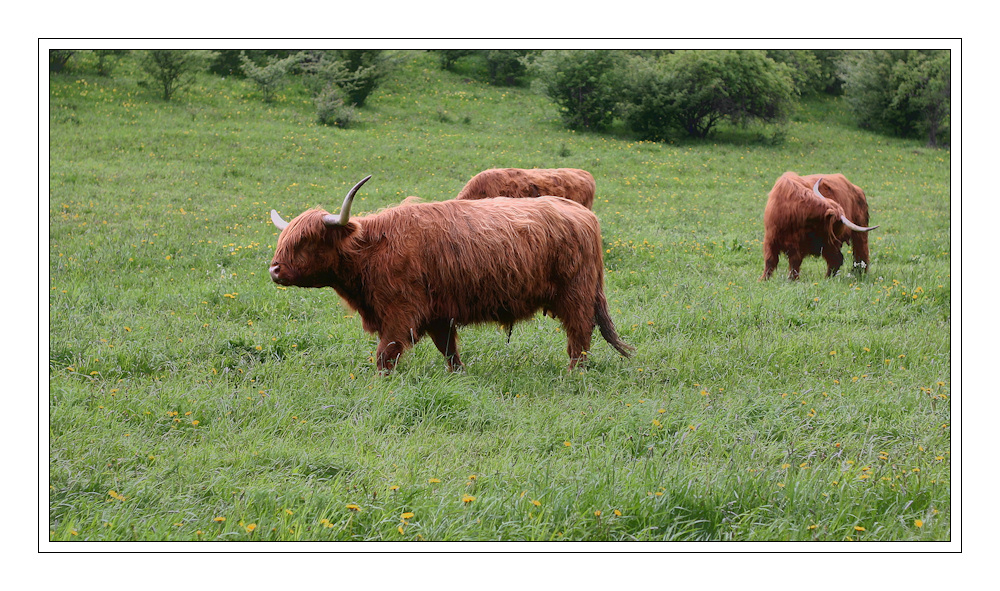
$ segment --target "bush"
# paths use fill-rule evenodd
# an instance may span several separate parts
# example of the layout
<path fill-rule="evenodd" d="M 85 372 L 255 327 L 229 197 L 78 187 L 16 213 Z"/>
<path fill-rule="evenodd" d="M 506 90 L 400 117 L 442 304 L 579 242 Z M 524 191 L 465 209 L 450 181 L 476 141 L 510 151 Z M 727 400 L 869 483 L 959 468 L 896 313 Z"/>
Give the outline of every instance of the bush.
<path fill-rule="evenodd" d="M 623 53 L 611 50 L 546 50 L 531 60 L 529 68 L 541 81 L 544 91 L 560 108 L 564 123 L 571 129 L 585 128 L 599 131 L 607 128 L 618 113 L 620 73 L 627 59 Z"/>
<path fill-rule="evenodd" d="M 930 145 L 950 142 L 950 52 L 944 51 L 882 50 L 851 51 L 841 62 L 845 99 L 860 126 L 902 137 L 926 137 Z"/>
<path fill-rule="evenodd" d="M 70 58 L 75 54 L 75 50 L 50 50 L 49 55 L 49 66 L 50 72 L 57 73 L 62 72 Z"/>
<path fill-rule="evenodd" d="M 767 56 L 776 62 L 788 65 L 792 80 L 799 95 L 817 94 L 825 91 L 828 84 L 822 64 L 815 52 L 808 50 L 766 50 Z"/>
<path fill-rule="evenodd" d="M 459 59 L 474 54 L 478 50 L 438 50 L 438 52 L 441 68 L 445 70 L 451 71 Z"/>
<path fill-rule="evenodd" d="M 527 78 L 527 69 L 523 59 L 529 52 L 525 50 L 487 50 L 485 56 L 489 84 L 496 86 L 519 86 L 524 84 Z"/>
<path fill-rule="evenodd" d="M 241 69 L 246 78 L 254 82 L 261 91 L 265 102 L 272 102 L 275 94 L 284 84 L 290 71 L 294 67 L 303 59 L 304 55 L 297 53 L 281 59 L 269 56 L 265 57 L 265 66 L 259 66 L 242 51 L 240 55 Z"/>
<path fill-rule="evenodd" d="M 306 52 L 301 64 L 302 71 L 307 75 L 306 85 L 317 95 L 325 90 L 331 84 L 341 89 L 349 103 L 359 107 L 363 106 L 369 96 L 396 66 L 397 61 L 393 56 L 382 50 L 336 50 L 326 51 Z"/>
<path fill-rule="evenodd" d="M 339 88 L 332 84 L 329 84 L 317 94 L 314 99 L 317 110 L 317 119 L 320 124 L 346 128 L 356 122 L 358 118 L 356 109 L 345 103 L 342 92 Z"/>
<path fill-rule="evenodd" d="M 193 80 L 196 73 L 204 71 L 215 56 L 215 52 L 199 50 L 150 50 L 140 53 L 139 64 L 142 69 L 160 89 L 164 100 L 168 100 L 181 89 L 189 85 Z"/>
<path fill-rule="evenodd" d="M 792 105 L 796 92 L 789 66 L 775 62 L 762 51 L 719 50 L 715 51 L 682 51 L 653 59 L 641 57 L 631 57 L 625 93 L 626 105 L 624 109 L 626 124 L 646 139 L 667 139 L 681 132 L 694 137 L 705 138 L 717 123 L 725 119 L 742 126 L 754 119 L 768 123 L 783 122 Z"/>

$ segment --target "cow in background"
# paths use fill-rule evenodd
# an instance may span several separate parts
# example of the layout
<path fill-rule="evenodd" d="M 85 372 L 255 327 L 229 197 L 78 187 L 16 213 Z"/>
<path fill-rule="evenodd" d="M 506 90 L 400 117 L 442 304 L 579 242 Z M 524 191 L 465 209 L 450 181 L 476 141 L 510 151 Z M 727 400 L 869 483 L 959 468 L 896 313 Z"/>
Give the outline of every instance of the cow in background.
<path fill-rule="evenodd" d="M 500 197 L 528 197 L 551 196 L 561 197 L 579 203 L 589 209 L 593 207 L 596 185 L 593 176 L 587 171 L 569 168 L 549 169 L 528 169 L 505 168 L 484 170 L 470 179 L 455 199 L 461 200 Z"/>
<path fill-rule="evenodd" d="M 361 317 L 364 330 L 379 334 L 375 361 L 380 372 L 391 372 L 401 354 L 428 333 L 452 370 L 463 367 L 457 349 L 457 326 L 474 323 L 497 322 L 506 327 L 543 309 L 560 319 L 567 335 L 570 371 L 587 355 L 595 323 L 606 341 L 626 358 L 633 348 L 621 341 L 610 316 L 603 286 L 603 255 L 599 223 L 594 213 L 580 205 L 562 198 L 459 200 L 423 203 L 411 201 L 366 216 L 350 218 L 350 209 L 354 196 L 369 175 L 349 191 L 338 216 L 318 209 L 309 210 L 287 223 L 272 209 L 271 220 L 281 230 L 269 274 L 277 284 L 304 287 L 332 287 Z"/>
<path fill-rule="evenodd" d="M 821 256 L 828 262 L 827 277 L 835 275 L 843 263 L 842 244 L 849 241 L 852 245 L 854 264 L 864 272 L 869 264 L 868 232 L 879 226 L 868 227 L 869 213 L 864 192 L 840 174 L 798 176 L 795 172 L 785 172 L 776 182 L 770 192 L 764 214 L 765 233 L 763 246 L 765 266 L 761 281 L 769 279 L 778 265 L 779 253 L 785 253 L 789 262 L 789 279 L 798 279 L 803 258 L 808 255 Z"/>

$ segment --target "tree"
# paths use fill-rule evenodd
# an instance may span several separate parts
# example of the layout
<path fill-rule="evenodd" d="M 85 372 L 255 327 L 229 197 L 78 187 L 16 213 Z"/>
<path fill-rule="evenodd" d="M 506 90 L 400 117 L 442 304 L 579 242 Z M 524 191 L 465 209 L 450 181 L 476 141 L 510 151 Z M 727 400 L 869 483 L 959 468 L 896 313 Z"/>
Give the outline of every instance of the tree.
<path fill-rule="evenodd" d="M 950 53 L 946 51 L 888 50 L 851 51 L 841 62 L 845 98 L 858 123 L 862 127 L 902 137 L 926 137 L 930 145 L 950 142 Z"/>
<path fill-rule="evenodd" d="M 657 58 L 633 57 L 630 62 L 628 81 L 625 86 L 625 119 L 629 127 L 647 139 L 666 139 L 680 131 L 694 137 L 705 138 L 720 121 L 728 120 L 740 125 L 755 120 L 773 123 L 785 120 L 797 94 L 789 66 L 775 62 L 762 51 L 717 50 L 713 51 L 682 51 Z"/>
<path fill-rule="evenodd" d="M 530 64 L 529 68 L 541 82 L 545 92 L 560 108 L 563 121 L 571 129 L 585 128 L 599 131 L 607 128 L 618 113 L 621 71 L 626 62 L 626 54 L 611 50 L 547 50 L 536 56 L 525 58 Z"/>
<path fill-rule="evenodd" d="M 168 101 L 181 89 L 191 84 L 196 73 L 204 71 L 214 56 L 214 52 L 199 50 L 149 50 L 141 53 L 139 62 L 142 69 L 153 81 L 162 92 L 163 99 Z"/>

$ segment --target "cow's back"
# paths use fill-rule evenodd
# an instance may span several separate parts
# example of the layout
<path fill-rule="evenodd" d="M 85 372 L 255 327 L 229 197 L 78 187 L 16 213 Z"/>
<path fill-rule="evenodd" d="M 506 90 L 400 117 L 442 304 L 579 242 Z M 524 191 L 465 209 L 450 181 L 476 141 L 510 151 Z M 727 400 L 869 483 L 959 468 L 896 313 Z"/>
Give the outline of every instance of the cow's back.
<path fill-rule="evenodd" d="M 554 301 L 567 283 L 604 281 L 599 222 L 593 213 L 577 203 L 556 197 L 541 197 L 537 199 L 500 198 L 481 200 L 456 200 L 422 203 L 407 203 L 358 220 L 362 224 L 374 277 L 393 277 L 393 284 L 380 287 L 382 294 L 374 305 L 394 305 L 405 293 L 408 305 L 424 309 L 427 316 L 456 318 L 463 323 L 485 322 L 506 318 L 524 318 Z"/>

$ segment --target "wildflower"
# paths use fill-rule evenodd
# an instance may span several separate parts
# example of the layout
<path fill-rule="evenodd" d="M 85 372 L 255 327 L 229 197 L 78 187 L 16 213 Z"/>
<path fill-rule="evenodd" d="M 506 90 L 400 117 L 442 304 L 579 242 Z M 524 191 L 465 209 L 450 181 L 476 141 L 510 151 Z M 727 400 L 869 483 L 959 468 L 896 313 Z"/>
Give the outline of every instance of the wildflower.
<path fill-rule="evenodd" d="M 360 506 L 356 505 L 358 504 L 347 504 L 346 507 L 348 509 L 355 512 L 360 512 L 361 510 Z"/>
<path fill-rule="evenodd" d="M 399 525 L 397 528 L 398 533 L 401 535 L 405 534 L 404 533 L 404 529 L 402 525 Z"/>
<path fill-rule="evenodd" d="M 807 529 L 812 530 L 817 528 L 818 526 L 815 524 L 809 525 Z"/>
<path fill-rule="evenodd" d="M 613 512 L 615 516 L 620 517 L 622 516 L 622 514 L 620 510 L 615 509 Z"/>
<path fill-rule="evenodd" d="M 427 481 L 431 484 L 439 483 L 442 481 L 436 478 L 431 478 Z"/>
<path fill-rule="evenodd" d="M 569 441 L 564 441 L 563 445 L 567 447 L 571 447 L 572 445 L 573 444 Z"/>
<path fill-rule="evenodd" d="M 914 521 L 914 523 L 915 527 L 920 528 L 922 528 L 923 524 L 922 520 L 918 519 Z"/>
<path fill-rule="evenodd" d="M 596 510 L 595 509 L 594 514 L 596 517 L 600 517 L 602 513 L 600 510 Z"/>
<path fill-rule="evenodd" d="M 541 502 L 537 500 L 532 500 L 531 503 L 537 507 L 539 507 L 541 506 Z"/>
<path fill-rule="evenodd" d="M 864 527 L 860 526 L 854 526 L 854 530 L 860 532 L 866 531 L 866 529 Z"/>
<path fill-rule="evenodd" d="M 399 490 L 399 486 L 397 485 L 393 485 L 389 487 L 390 492 L 391 491 L 397 491 Z"/>
<path fill-rule="evenodd" d="M 405 512 L 401 514 L 401 519 L 409 519 L 413 517 L 415 513 L 409 512 Z"/>
<path fill-rule="evenodd" d="M 476 497 L 466 494 L 462 496 L 462 501 L 464 504 L 468 504 L 476 500 Z"/>
<path fill-rule="evenodd" d="M 250 524 L 245 526 L 245 528 L 248 533 L 252 533 L 256 528 L 257 526 L 254 522 Z"/>
<path fill-rule="evenodd" d="M 214 522 L 218 522 L 220 523 L 226 521 L 226 518 L 222 516 L 218 516 L 214 518 L 213 519 Z"/>
<path fill-rule="evenodd" d="M 781 469 L 786 469 L 790 467 L 791 467 L 791 465 L 787 463 L 785 463 L 781 465 Z"/>

